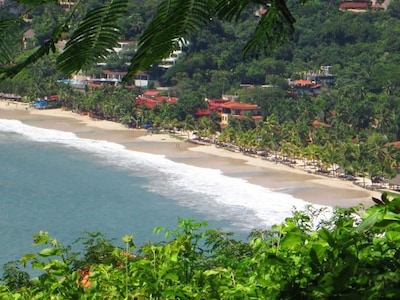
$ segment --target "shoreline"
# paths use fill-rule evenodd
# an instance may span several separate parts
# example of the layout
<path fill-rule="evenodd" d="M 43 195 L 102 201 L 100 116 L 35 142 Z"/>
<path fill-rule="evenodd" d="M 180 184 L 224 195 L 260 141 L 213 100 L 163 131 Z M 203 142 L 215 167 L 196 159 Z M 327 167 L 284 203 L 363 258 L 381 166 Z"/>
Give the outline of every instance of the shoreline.
<path fill-rule="evenodd" d="M 124 145 L 126 149 L 162 155 L 171 160 L 208 168 L 218 169 L 228 176 L 238 176 L 253 184 L 259 185 L 277 192 L 284 192 L 309 203 L 318 205 L 329 206 L 349 207 L 361 204 L 367 207 L 374 204 L 371 198 L 372 196 L 380 198 L 379 193 L 365 189 L 348 181 L 316 174 L 310 174 L 299 166 L 291 167 L 264 159 L 260 157 L 255 157 L 217 147 L 213 145 L 197 145 L 179 140 L 167 134 L 147 134 L 146 129 L 137 129 L 127 128 L 122 124 L 110 121 L 92 119 L 88 116 L 60 109 L 39 110 L 31 108 L 26 104 L 20 102 L 0 101 L 0 118 L 11 119 L 16 119 L 33 126 L 45 128 L 72 132 L 83 138 L 106 140 Z M 188 137 L 182 134 L 182 138 Z"/>

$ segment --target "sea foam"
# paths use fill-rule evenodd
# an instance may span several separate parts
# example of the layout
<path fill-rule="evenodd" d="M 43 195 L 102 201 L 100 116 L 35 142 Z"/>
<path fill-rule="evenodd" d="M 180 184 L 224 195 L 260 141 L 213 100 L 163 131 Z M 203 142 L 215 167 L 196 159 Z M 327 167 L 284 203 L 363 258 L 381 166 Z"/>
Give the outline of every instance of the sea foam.
<path fill-rule="evenodd" d="M 226 176 L 220 170 L 205 168 L 174 162 L 163 156 L 128 150 L 124 146 L 112 142 L 79 138 L 74 133 L 33 127 L 16 120 L 0 120 L 0 132 L 14 133 L 36 142 L 53 143 L 88 153 L 98 158 L 98 162 L 104 164 L 128 170 L 134 176 L 140 176 L 148 179 L 144 187 L 150 191 L 162 195 L 196 211 L 203 213 L 216 220 L 229 220 L 233 224 L 247 231 L 256 228 L 267 228 L 274 224 L 281 223 L 286 217 L 291 216 L 294 209 L 303 210 L 309 203 L 288 194 L 277 192 L 261 186 L 250 183 L 243 179 Z"/>

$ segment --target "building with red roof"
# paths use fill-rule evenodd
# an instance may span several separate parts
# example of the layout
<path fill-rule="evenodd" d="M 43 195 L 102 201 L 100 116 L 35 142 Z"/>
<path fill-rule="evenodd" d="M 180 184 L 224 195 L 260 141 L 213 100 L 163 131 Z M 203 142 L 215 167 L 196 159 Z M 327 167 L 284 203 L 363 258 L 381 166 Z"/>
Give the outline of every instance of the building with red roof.
<path fill-rule="evenodd" d="M 144 98 L 145 97 L 151 97 L 149 98 L 157 96 L 162 92 L 160 90 L 154 89 L 149 89 L 147 90 L 143 93 Z"/>
<path fill-rule="evenodd" d="M 194 115 L 199 118 L 201 117 L 208 116 L 213 112 L 217 112 L 221 119 L 220 124 L 221 128 L 225 128 L 228 124 L 230 118 L 243 119 L 249 116 L 254 120 L 262 120 L 263 118 L 260 112 L 260 107 L 254 104 L 243 103 L 231 100 L 223 99 L 206 99 L 208 105 L 208 109 L 198 109 Z"/>
<path fill-rule="evenodd" d="M 141 96 L 137 97 L 135 102 L 136 106 L 140 106 L 144 105 L 147 108 L 151 109 L 158 105 L 162 105 L 164 103 L 168 104 L 172 104 L 177 103 L 179 99 L 177 97 L 159 96 L 154 97 L 145 96 L 146 93 Z"/>
<path fill-rule="evenodd" d="M 339 5 L 339 10 L 344 11 L 360 12 L 364 12 L 370 10 L 386 10 L 387 6 L 389 1 L 384 1 L 381 3 L 375 0 L 359 0 L 355 1 L 342 1 Z"/>

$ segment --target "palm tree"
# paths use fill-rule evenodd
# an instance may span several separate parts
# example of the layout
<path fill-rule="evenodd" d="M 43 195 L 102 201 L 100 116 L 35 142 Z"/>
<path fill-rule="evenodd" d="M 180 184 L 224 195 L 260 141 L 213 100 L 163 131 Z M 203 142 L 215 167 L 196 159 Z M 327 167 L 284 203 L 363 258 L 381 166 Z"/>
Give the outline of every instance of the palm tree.
<path fill-rule="evenodd" d="M 322 155 L 323 163 L 326 165 L 327 169 L 332 168 L 333 172 L 333 175 L 336 176 L 336 170 L 335 166 L 337 166 L 342 165 L 343 161 L 343 156 L 341 151 L 340 150 L 340 145 L 334 142 L 328 142 L 325 146 Z"/>
<path fill-rule="evenodd" d="M 190 137 L 190 131 L 193 131 L 195 127 L 195 121 L 193 115 L 190 115 L 188 114 L 185 119 L 186 120 L 182 122 L 183 127 L 183 131 L 188 133 L 187 134 L 188 140 Z"/>

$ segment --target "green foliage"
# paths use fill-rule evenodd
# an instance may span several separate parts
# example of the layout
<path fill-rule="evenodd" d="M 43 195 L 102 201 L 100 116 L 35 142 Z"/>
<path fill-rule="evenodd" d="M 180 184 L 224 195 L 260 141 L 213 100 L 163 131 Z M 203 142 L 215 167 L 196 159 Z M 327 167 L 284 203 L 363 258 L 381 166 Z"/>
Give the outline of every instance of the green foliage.
<path fill-rule="evenodd" d="M 58 58 L 57 63 L 59 69 L 68 76 L 97 62 L 108 55 L 108 50 L 116 46 L 121 36 L 120 28 L 116 25 L 118 19 L 122 17 L 126 12 L 127 0 L 119 0 L 92 10 L 83 20 L 79 27 L 73 34 L 67 43 L 64 50 Z"/>
<path fill-rule="evenodd" d="M 141 34 L 136 52 L 132 57 L 126 78 L 126 82 L 139 71 L 147 69 L 153 64 L 168 56 L 171 52 L 179 47 L 179 43 L 189 39 L 216 19 L 231 21 L 239 19 L 247 7 L 262 4 L 257 1 L 218 1 L 210 0 L 206 1 L 170 0 L 161 1 L 151 21 L 145 25 L 150 16 L 145 19 L 141 16 L 147 14 L 136 10 L 127 0 L 108 1 L 99 7 L 99 1 L 93 1 L 86 3 L 79 1 L 74 5 L 70 14 L 66 14 L 61 10 L 57 12 L 58 7 L 55 1 L 30 1 L 27 11 L 17 10 L 22 13 L 14 19 L 18 21 L 23 20 L 25 15 L 36 11 L 37 17 L 34 22 L 37 40 L 41 43 L 36 52 L 28 58 L 15 65 L 0 70 L 3 78 L 13 77 L 26 67 L 40 59 L 51 51 L 55 52 L 55 44 L 64 36 L 70 37 L 65 50 L 58 57 L 58 68 L 67 76 L 86 68 L 91 64 L 106 56 L 108 52 L 116 43 L 120 35 L 120 28 L 126 30 L 126 36 L 131 36 L 130 30 Z M 287 41 L 293 33 L 293 26 L 294 20 L 284 1 L 277 0 L 268 2 L 268 12 L 264 15 L 260 16 L 257 27 L 244 50 L 245 54 L 251 52 L 253 56 L 266 52 Z M 9 61 L 9 50 L 6 46 L 8 41 L 5 35 L 0 35 L 0 48 L 2 60 Z M 18 23 L 0 19 L 0 29 Z M 149 2 L 138 6 L 147 9 Z M 134 25 L 126 24 L 126 18 L 130 20 Z M 127 17 L 127 8 L 132 15 Z M 26 1 L 17 1 L 22 4 Z M 87 12 L 84 18 L 83 12 Z"/>
<path fill-rule="evenodd" d="M 4 265 L 3 268 L 3 279 L 7 286 L 10 290 L 16 290 L 23 287 L 28 287 L 30 284 L 30 277 L 28 273 L 24 271 L 21 271 L 17 261 L 12 261 L 14 262 L 9 262 Z"/>
<path fill-rule="evenodd" d="M 380 199 L 374 199 L 378 204 L 367 209 L 360 207 L 345 209 L 336 208 L 331 218 L 321 221 L 319 215 L 325 211 L 310 207 L 304 212 L 296 212 L 282 223 L 267 230 L 254 230 L 249 237 L 249 242 L 235 240 L 231 234 L 212 229 L 205 229 L 206 223 L 180 219 L 176 230 L 154 229 L 155 233 L 165 232 L 165 240 L 154 244 L 149 242 L 134 253 L 133 236 L 127 235 L 122 238 L 126 249 L 114 246 L 99 233 L 89 234 L 87 238 L 82 239 L 84 246 L 81 257 L 69 254 L 70 247 L 63 248 L 56 240 L 50 238 L 44 231 L 34 237 L 35 246 L 45 245 L 38 253 L 25 255 L 21 262 L 31 261 L 32 265 L 43 273 L 33 280 L 15 263 L 6 264 L 3 279 L 6 284 L 0 287 L 0 297 L 8 299 L 17 297 L 25 299 L 61 298 L 76 299 L 98 298 L 133 299 L 330 299 L 390 299 L 399 297 L 398 285 L 400 278 L 399 248 L 400 244 L 400 198 L 392 198 L 384 193 Z"/>

